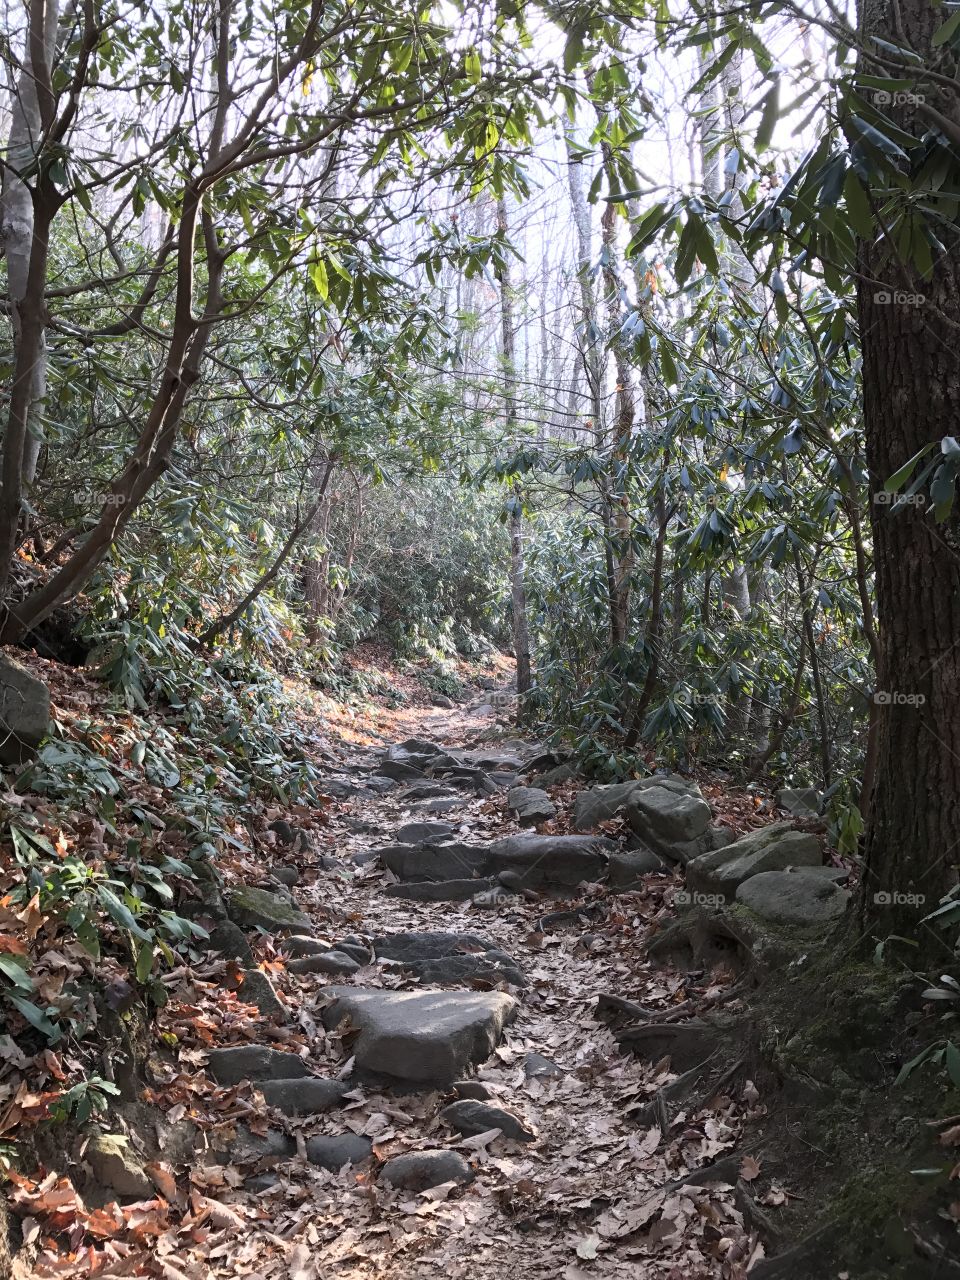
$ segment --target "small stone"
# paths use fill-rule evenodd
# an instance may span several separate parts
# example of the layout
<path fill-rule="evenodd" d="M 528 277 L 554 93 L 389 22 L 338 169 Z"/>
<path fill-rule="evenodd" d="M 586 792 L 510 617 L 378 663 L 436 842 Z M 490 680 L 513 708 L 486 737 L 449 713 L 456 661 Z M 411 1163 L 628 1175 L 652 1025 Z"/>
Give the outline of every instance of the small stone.
<path fill-rule="evenodd" d="M 286 1017 L 286 1008 L 279 999 L 267 975 L 258 969 L 247 969 L 242 975 L 241 985 L 237 992 L 238 999 L 245 1003 L 255 1005 L 261 1014 L 267 1017 L 282 1018 Z"/>
<path fill-rule="evenodd" d="M 340 941 L 330 954 L 344 955 L 355 960 L 360 966 L 371 964 L 373 957 L 370 948 L 362 943 L 356 943 L 348 941 Z"/>
<path fill-rule="evenodd" d="M 462 1080 L 453 1083 L 452 1088 L 457 1094 L 459 1098 L 478 1101 L 488 1101 L 494 1096 L 488 1087 L 479 1080 Z"/>
<path fill-rule="evenodd" d="M 258 1086 L 268 1104 L 291 1116 L 322 1113 L 338 1105 L 347 1089 L 341 1082 L 311 1077 L 262 1081 Z"/>
<path fill-rule="evenodd" d="M 220 1157 L 221 1162 L 248 1163 L 265 1159 L 286 1160 L 296 1153 L 296 1141 L 291 1136 L 270 1128 L 263 1134 L 253 1133 L 248 1127 L 240 1125 L 237 1129 L 236 1137 L 230 1146 L 229 1153 Z"/>
<path fill-rule="evenodd" d="M 110 1188 L 123 1198 L 145 1199 L 150 1198 L 155 1194 L 154 1184 L 124 1137 L 120 1135 L 102 1134 L 92 1138 L 85 1151 L 85 1158 L 98 1182 L 102 1185 Z"/>
<path fill-rule="evenodd" d="M 336 1172 L 347 1164 L 358 1165 L 370 1158 L 372 1151 L 372 1140 L 351 1133 L 333 1136 L 319 1136 L 308 1139 L 306 1143 L 307 1158 L 311 1163 L 327 1170 Z"/>
<path fill-rule="evenodd" d="M 451 1103 L 440 1112 L 441 1120 L 464 1136 L 473 1136 L 498 1128 L 506 1138 L 522 1142 L 533 1142 L 537 1135 L 525 1127 L 520 1119 L 502 1108 L 470 1100 Z"/>
<path fill-rule="evenodd" d="M 287 967 L 289 972 L 296 974 L 313 973 L 321 973 L 333 975 L 346 976 L 356 973 L 361 966 L 352 956 L 336 950 L 329 950 L 323 954 L 307 956 L 290 961 Z"/>
<path fill-rule="evenodd" d="M 431 693 L 430 698 L 432 705 L 444 709 L 453 709 L 456 705 L 450 697 L 439 693 Z"/>
<path fill-rule="evenodd" d="M 284 952 L 294 957 L 322 954 L 329 952 L 332 948 L 330 942 L 322 939 L 307 935 L 291 935 L 283 940 L 281 945 Z"/>
<path fill-rule="evenodd" d="M 507 804 L 508 808 L 516 817 L 521 826 L 533 826 L 551 819 L 556 816 L 556 808 L 545 791 L 535 787 L 517 786 L 508 791 Z"/>
<path fill-rule="evenodd" d="M 538 1053 L 532 1052 L 527 1055 L 524 1061 L 524 1073 L 527 1078 L 544 1077 L 557 1078 L 562 1077 L 565 1073 L 557 1064 L 545 1056 Z"/>
<path fill-rule="evenodd" d="M 609 861 L 608 878 L 612 888 L 624 889 L 642 883 L 644 876 L 652 872 L 666 873 L 669 869 L 666 863 L 652 850 L 638 849 L 612 854 Z"/>
<path fill-rule="evenodd" d="M 435 1150 L 405 1153 L 388 1160 L 381 1169 L 381 1180 L 404 1190 L 418 1192 L 449 1182 L 468 1184 L 474 1176 L 465 1160 L 459 1153 L 449 1150 Z"/>
<path fill-rule="evenodd" d="M 295 830 L 290 823 L 282 819 L 278 819 L 270 823 L 268 829 L 276 834 L 281 844 L 292 844 L 295 839 Z"/>
<path fill-rule="evenodd" d="M 275 865 L 271 870 L 271 874 L 275 880 L 287 887 L 291 888 L 297 885 L 301 879 L 299 871 L 294 867 L 283 865 Z"/>
<path fill-rule="evenodd" d="M 274 1172 L 266 1171 L 254 1175 L 244 1180 L 244 1184 L 245 1188 L 253 1192 L 262 1193 L 268 1192 L 280 1183 L 279 1175 Z"/>
<path fill-rule="evenodd" d="M 296 1054 L 254 1045 L 242 1045 L 208 1050 L 208 1064 L 211 1075 L 220 1085 L 233 1085 L 245 1081 L 279 1080 L 310 1076 L 308 1064 Z"/>
<path fill-rule="evenodd" d="M 253 954 L 247 936 L 238 925 L 228 920 L 222 920 L 211 930 L 209 940 L 210 948 L 229 959 L 239 960 L 245 967 L 253 966 Z"/>

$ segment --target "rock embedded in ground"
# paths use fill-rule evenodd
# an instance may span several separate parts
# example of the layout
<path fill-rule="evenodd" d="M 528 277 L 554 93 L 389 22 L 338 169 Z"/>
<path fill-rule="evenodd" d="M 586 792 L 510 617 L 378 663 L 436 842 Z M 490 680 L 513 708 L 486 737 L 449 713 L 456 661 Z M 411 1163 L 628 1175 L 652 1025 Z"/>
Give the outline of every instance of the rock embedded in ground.
<path fill-rule="evenodd" d="M 440 1112 L 440 1120 L 467 1138 L 499 1128 L 504 1136 L 510 1139 L 523 1142 L 533 1142 L 536 1138 L 536 1133 L 526 1127 L 518 1117 L 500 1107 L 467 1099 L 450 1104 Z"/>
<path fill-rule="evenodd" d="M 465 1184 L 471 1182 L 474 1176 L 466 1161 L 459 1153 L 449 1150 L 433 1150 L 406 1153 L 389 1159 L 384 1165 L 380 1173 L 380 1180 L 404 1190 L 416 1192 L 422 1191 L 450 1182 Z"/>
<path fill-rule="evenodd" d="M 122 1135 L 101 1134 L 92 1138 L 85 1149 L 84 1157 L 100 1186 L 109 1188 L 122 1198 L 149 1199 L 156 1194 L 154 1185 L 138 1156 L 134 1153 L 126 1139 Z"/>
<path fill-rule="evenodd" d="M 439 795 L 432 799 L 425 799 L 423 803 L 412 806 L 413 809 L 419 812 L 436 814 L 456 812 L 462 808 L 463 802 L 461 797 L 449 794 L 445 789 L 441 788 Z"/>
<path fill-rule="evenodd" d="M 497 883 L 493 878 L 476 878 L 439 881 L 407 882 L 388 885 L 384 891 L 386 896 L 426 902 L 455 901 L 465 901 L 472 900 L 478 892 L 488 891 L 495 887 Z"/>
<path fill-rule="evenodd" d="M 350 1043 L 358 1068 L 397 1079 L 446 1085 L 463 1074 L 466 1068 L 487 1059 L 501 1039 L 505 1025 L 516 1016 L 517 1002 L 503 992 L 409 992 L 335 986 L 326 991 L 335 1001 L 322 1013 L 325 1027 L 336 1028 L 345 1016 L 360 1034 Z"/>
<path fill-rule="evenodd" d="M 522 874 L 525 887 L 573 887 L 583 882 L 592 882 L 602 879 L 606 873 L 608 854 L 616 850 L 612 842 L 601 838 L 581 835 L 558 836 L 548 835 L 520 835 L 505 838 L 490 845 L 488 849 L 489 865 L 492 872 L 512 870 Z"/>
<path fill-rule="evenodd" d="M 643 882 L 643 876 L 653 872 L 669 873 L 670 867 L 659 855 L 648 849 L 635 849 L 611 854 L 609 861 L 608 880 L 611 887 L 621 889 L 632 887 Z"/>
<path fill-rule="evenodd" d="M 362 942 L 344 939 L 337 942 L 331 950 L 340 955 L 346 955 L 362 966 L 372 963 L 373 955 L 371 948 Z"/>
<path fill-rule="evenodd" d="M 561 1067 L 547 1057 L 535 1052 L 528 1053 L 524 1061 L 524 1073 L 527 1078 L 535 1078 L 540 1077 L 557 1078 L 562 1077 L 565 1073 Z"/>
<path fill-rule="evenodd" d="M 298 870 L 293 867 L 282 865 L 274 865 L 271 869 L 271 874 L 273 878 L 286 887 L 292 888 L 299 884 L 301 878 Z"/>
<path fill-rule="evenodd" d="M 367 778 L 364 785 L 366 790 L 374 792 L 376 794 L 382 794 L 391 791 L 397 785 L 395 780 L 381 775 L 373 774 Z"/>
<path fill-rule="evenodd" d="M 773 924 L 804 926 L 826 925 L 842 916 L 851 897 L 850 892 L 841 888 L 831 880 L 797 871 L 783 871 L 771 870 L 755 875 L 740 885 L 736 892 L 736 900 Z"/>
<path fill-rule="evenodd" d="M 269 1105 L 278 1109 L 288 1116 L 324 1113 L 340 1104 L 347 1089 L 341 1082 L 313 1077 L 261 1081 L 257 1086 Z"/>
<path fill-rule="evenodd" d="M 442 709 L 453 709 L 456 705 L 452 698 L 439 693 L 432 693 L 429 695 L 431 704 Z"/>
<path fill-rule="evenodd" d="M 308 1064 L 296 1054 L 254 1045 L 242 1045 L 208 1050 L 208 1069 L 215 1080 L 222 1085 L 232 1085 L 245 1081 L 278 1080 L 310 1076 Z"/>
<path fill-rule="evenodd" d="M 548 821 L 556 816 L 556 809 L 547 792 L 539 788 L 526 786 L 517 786 L 509 790 L 507 798 L 507 807 L 514 814 L 521 826 L 535 826 L 542 822 Z"/>
<path fill-rule="evenodd" d="M 687 889 L 695 893 L 716 894 L 732 901 L 740 885 L 760 873 L 785 870 L 789 866 L 815 866 L 823 863 L 817 836 L 795 830 L 790 823 L 782 822 L 757 829 L 721 849 L 704 854 L 688 863 L 686 869 Z"/>
<path fill-rule="evenodd" d="M 290 961 L 287 966 L 288 972 L 295 974 L 319 973 L 337 976 L 349 976 L 357 972 L 361 965 L 356 959 L 346 953 L 335 950 L 329 950 L 321 954 L 305 956 Z"/>
<path fill-rule="evenodd" d="M 305 1142 L 308 1162 L 335 1173 L 347 1165 L 360 1165 L 372 1156 L 372 1143 L 370 1139 L 351 1133 L 339 1135 L 323 1135 L 310 1138 Z"/>
<path fill-rule="evenodd" d="M 452 824 L 445 822 L 417 821 L 407 823 L 398 829 L 396 835 L 396 842 L 403 845 L 417 845 L 427 843 L 436 843 L 455 834 L 456 829 Z"/>
<path fill-rule="evenodd" d="M 395 760 L 385 759 L 378 765 L 374 776 L 384 777 L 396 782 L 417 781 L 425 777 L 423 770 L 411 764 Z"/>
<path fill-rule="evenodd" d="M 404 968 L 413 974 L 420 983 L 455 985 L 469 985 L 486 982 L 492 984 L 503 982 L 522 988 L 526 986 L 526 978 L 516 962 L 502 952 L 496 951 L 482 955 L 457 955 L 428 960 L 404 962 Z"/>
<path fill-rule="evenodd" d="M 230 918 L 236 923 L 250 928 L 259 927 L 270 933 L 285 932 L 301 933 L 308 932 L 312 926 L 310 918 L 301 911 L 284 895 L 264 889 L 248 886 L 232 889 L 227 896 L 227 907 Z"/>
<path fill-rule="evenodd" d="M 576 769 L 568 763 L 563 763 L 539 773 L 537 777 L 543 787 L 555 786 L 577 778 L 578 774 Z"/>
<path fill-rule="evenodd" d="M 282 940 L 281 949 L 287 956 L 298 957 L 325 953 L 332 949 L 332 945 L 329 941 L 309 935 L 290 935 Z"/>
<path fill-rule="evenodd" d="M 426 960 L 470 952 L 479 953 L 496 950 L 496 943 L 485 936 L 473 933 L 464 933 L 445 931 L 412 931 L 382 935 L 373 939 L 374 950 L 378 958 L 397 961 L 410 960 Z"/>
<path fill-rule="evenodd" d="M 626 801 L 625 808 L 629 824 L 634 833 L 652 850 L 675 861 L 685 862 L 712 847 L 708 835 L 711 817 L 710 807 L 698 792 L 694 793 L 675 784 L 668 778 L 658 779 L 656 785 L 637 787 Z"/>
<path fill-rule="evenodd" d="M 5 655 L 0 655 L 0 763 L 7 766 L 19 766 L 34 756 L 41 742 L 47 736 L 50 714 L 50 693 L 45 683 L 36 677 L 22 665 Z"/>
<path fill-rule="evenodd" d="M 262 1134 L 253 1132 L 245 1126 L 239 1125 L 228 1152 L 218 1154 L 219 1162 L 247 1163 L 266 1159 L 286 1160 L 296 1153 L 296 1140 L 287 1134 L 274 1129 L 268 1129 Z"/>
<path fill-rule="evenodd" d="M 449 842 L 441 844 L 425 843 L 414 845 L 403 844 L 388 846 L 378 851 L 381 864 L 402 881 L 436 881 L 467 878 L 485 874 L 488 868 L 489 856 L 485 847 L 457 842 Z"/>
<path fill-rule="evenodd" d="M 274 988 L 267 975 L 259 969 L 248 969 L 243 972 L 241 984 L 237 991 L 237 998 L 245 1003 L 254 1005 L 264 1017 L 285 1018 L 287 1012 L 285 1007 L 278 997 Z"/>
<path fill-rule="evenodd" d="M 238 925 L 228 919 L 217 923 L 210 933 L 209 944 L 211 949 L 228 958 L 238 960 L 246 967 L 253 966 L 253 953 L 246 935 Z"/>
<path fill-rule="evenodd" d="M 404 802 L 420 800 L 443 800 L 448 802 L 450 806 L 459 806 L 463 803 L 462 798 L 453 791 L 450 786 L 432 781 L 424 780 L 413 784 L 405 789 L 403 796 Z M 435 811 L 439 811 L 434 807 L 430 806 Z"/>
<path fill-rule="evenodd" d="M 488 1087 L 479 1080 L 471 1079 L 453 1082 L 452 1088 L 460 1099 L 483 1101 L 491 1099 L 493 1095 Z"/>

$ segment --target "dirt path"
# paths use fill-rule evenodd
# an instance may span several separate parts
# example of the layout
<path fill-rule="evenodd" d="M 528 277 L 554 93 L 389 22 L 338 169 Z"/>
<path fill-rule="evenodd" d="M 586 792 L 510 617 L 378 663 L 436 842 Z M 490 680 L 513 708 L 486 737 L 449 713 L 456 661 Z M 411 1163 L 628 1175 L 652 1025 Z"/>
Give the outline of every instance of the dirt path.
<path fill-rule="evenodd" d="M 746 1113 L 759 1105 L 752 1088 L 707 1099 L 670 1117 L 666 1134 L 630 1115 L 674 1077 L 668 1060 L 652 1066 L 620 1053 L 611 1032 L 593 1016 L 598 993 L 611 992 L 663 1011 L 702 991 L 711 978 L 651 968 L 643 959 L 642 938 L 663 907 L 669 876 L 651 875 L 637 891 L 613 895 L 604 885 L 587 886 L 559 901 L 548 890 L 506 894 L 484 907 L 469 901 L 423 902 L 388 895 L 392 876 L 370 852 L 393 843 L 397 829 L 413 820 L 450 822 L 454 840 L 483 845 L 520 830 L 506 810 L 506 791 L 413 799 L 402 780 L 378 795 L 369 791 L 338 801 L 312 847 L 284 855 L 301 876 L 293 892 L 321 949 L 346 938 L 362 962 L 370 939 L 428 931 L 481 935 L 516 962 L 527 981 L 522 989 L 487 976 L 418 984 L 410 972 L 380 960 L 340 977 L 302 972 L 279 941 L 259 948 L 256 958 L 276 989 L 283 1016 L 257 1020 L 241 1005 L 226 1019 L 220 1002 L 212 1036 L 197 1031 L 203 1001 L 217 998 L 217 976 L 194 975 L 163 1013 L 164 1032 L 180 1041 L 179 1065 L 155 1096 L 176 1111 L 193 1086 L 189 1072 L 210 1071 L 209 1044 L 263 1044 L 300 1053 L 311 1071 L 345 1084 L 340 1104 L 318 1114 L 282 1117 L 267 1111 L 253 1083 L 215 1092 L 222 1125 L 207 1128 L 211 1159 L 197 1154 L 191 1191 L 236 1217 L 189 1242 L 178 1234 L 161 1274 L 278 1277 L 466 1277 L 495 1280 L 511 1275 L 578 1280 L 588 1277 L 742 1277 L 757 1241 L 746 1231 L 730 1185 L 677 1186 L 685 1175 L 735 1151 Z M 400 992 L 449 991 L 462 1002 L 497 987 L 517 999 L 516 1016 L 491 1054 L 468 1071 L 489 1105 L 507 1109 L 534 1140 L 509 1140 L 494 1129 L 463 1138 L 439 1113 L 458 1098 L 457 1091 L 402 1082 L 392 1089 L 355 1070 L 356 1033 L 329 1023 L 330 984 Z M 452 748 L 521 753 L 537 746 L 493 741 L 492 718 L 433 710 L 409 714 L 404 730 Z M 455 1152 L 468 1163 L 470 1181 L 450 1180 L 422 1191 L 392 1187 L 384 1177 L 384 1161 L 417 1150 Z M 357 746 L 344 759 L 340 782 L 362 784 L 382 758 L 383 748 Z M 371 1157 L 341 1169 L 319 1167 L 310 1158 L 346 1137 Z M 600 909 L 547 926 L 538 923 L 545 914 L 577 905 Z M 244 1153 L 243 1132 L 256 1149 Z"/>

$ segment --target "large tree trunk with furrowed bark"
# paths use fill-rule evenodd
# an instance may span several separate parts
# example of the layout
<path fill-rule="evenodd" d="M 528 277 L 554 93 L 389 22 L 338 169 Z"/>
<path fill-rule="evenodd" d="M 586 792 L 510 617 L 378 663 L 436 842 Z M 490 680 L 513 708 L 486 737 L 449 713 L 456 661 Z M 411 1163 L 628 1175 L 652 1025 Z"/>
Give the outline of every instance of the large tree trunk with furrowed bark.
<path fill-rule="evenodd" d="M 960 235 L 956 226 L 940 230 L 946 249 L 936 256 L 932 276 L 924 280 L 881 235 L 860 246 L 858 300 L 862 347 L 866 447 L 871 487 L 880 659 L 875 703 L 878 715 L 875 775 L 866 844 L 866 863 L 861 906 L 865 918 L 885 933 L 902 931 L 932 909 L 956 879 L 960 845 L 960 521 L 955 514 L 938 526 L 922 505 L 905 505 L 897 510 L 875 500 L 885 481 L 923 448 L 959 431 L 960 413 Z M 911 46 L 931 66 L 938 60 L 930 39 L 948 13 L 928 0 L 910 0 L 896 8 L 874 2 L 861 7 L 864 38 Z M 885 109 L 900 127 L 919 137 L 930 127 L 922 108 L 906 103 Z"/>

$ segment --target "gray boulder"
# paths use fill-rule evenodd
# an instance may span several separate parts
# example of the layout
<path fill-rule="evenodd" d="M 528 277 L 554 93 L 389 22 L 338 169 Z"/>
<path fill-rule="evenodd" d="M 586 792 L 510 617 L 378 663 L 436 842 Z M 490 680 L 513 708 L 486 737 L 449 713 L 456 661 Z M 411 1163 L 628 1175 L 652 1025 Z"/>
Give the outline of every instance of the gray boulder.
<path fill-rule="evenodd" d="M 47 686 L 23 666 L 4 655 L 0 655 L 0 763 L 9 766 L 19 766 L 34 756 L 48 730 L 50 714 L 50 695 Z"/>
<path fill-rule="evenodd" d="M 306 1152 L 309 1162 L 328 1171 L 336 1172 L 347 1165 L 358 1165 L 369 1159 L 372 1153 L 372 1143 L 370 1139 L 351 1133 L 332 1136 L 317 1136 L 306 1140 Z"/>
<path fill-rule="evenodd" d="M 421 821 L 408 823 L 399 828 L 396 834 L 396 839 L 399 844 L 410 845 L 417 845 L 425 843 L 436 843 L 454 834 L 456 829 L 452 824 L 444 822 Z"/>
<path fill-rule="evenodd" d="M 489 1088 L 479 1080 L 472 1079 L 453 1082 L 452 1088 L 460 1099 L 469 1099 L 481 1101 L 489 1100 L 493 1096 Z"/>
<path fill-rule="evenodd" d="M 281 946 L 284 953 L 290 956 L 298 957 L 325 953 L 331 950 L 331 944 L 324 940 L 308 935 L 290 935 L 283 940 Z"/>
<path fill-rule="evenodd" d="M 781 871 L 790 866 L 815 866 L 823 862 L 818 840 L 814 835 L 798 831 L 785 821 L 754 830 L 726 847 L 703 855 L 689 862 L 686 869 L 687 885 L 691 891 L 721 895 L 732 900 L 739 885 L 761 872 Z"/>
<path fill-rule="evenodd" d="M 642 883 L 644 875 L 653 872 L 667 872 L 670 868 L 664 860 L 650 849 L 637 849 L 611 854 L 609 861 L 608 880 L 611 888 L 626 889 Z"/>
<path fill-rule="evenodd" d="M 851 896 L 850 892 L 841 888 L 831 880 L 797 871 L 765 871 L 742 883 L 736 891 L 736 900 L 773 924 L 804 926 L 826 925 L 842 915 Z"/>
<path fill-rule="evenodd" d="M 654 851 L 681 861 L 688 860 L 692 846 L 707 836 L 711 815 L 709 806 L 698 791 L 691 791 L 686 783 L 681 787 L 668 778 L 657 779 L 655 785 L 636 787 L 626 802 L 626 812 L 631 829 Z"/>
<path fill-rule="evenodd" d="M 228 958 L 240 961 L 245 967 L 253 965 L 253 954 L 248 940 L 242 929 L 232 921 L 224 920 L 217 923 L 210 933 L 209 944 L 211 949 Z"/>
<path fill-rule="evenodd" d="M 507 807 L 515 815 L 521 826 L 533 826 L 551 819 L 556 816 L 556 808 L 545 791 L 535 787 L 519 786 L 511 788 L 507 797 Z"/>
<path fill-rule="evenodd" d="M 464 1136 L 473 1136 L 499 1128 L 505 1137 L 522 1142 L 535 1141 L 536 1133 L 526 1128 L 519 1118 L 502 1108 L 486 1103 L 466 1099 L 450 1104 L 440 1112 L 440 1120 Z"/>
<path fill-rule="evenodd" d="M 591 882 L 604 878 L 608 856 L 616 847 L 605 839 L 580 835 L 561 836 L 545 835 L 509 836 L 490 845 L 488 850 L 490 870 L 495 873 L 510 870 L 520 873 L 526 886 L 573 887 L 585 881 Z"/>
<path fill-rule="evenodd" d="M 626 803 L 637 787 L 637 782 L 633 780 L 627 782 L 593 787 L 583 791 L 577 796 L 574 807 L 573 826 L 575 830 L 582 831 L 593 829 L 601 822 L 613 818 Z"/>
<path fill-rule="evenodd" d="M 516 1016 L 516 1000 L 502 992 L 408 992 L 334 986 L 328 990 L 334 1001 L 322 1014 L 325 1027 L 334 1028 L 345 1018 L 360 1032 L 351 1046 L 360 1069 L 404 1080 L 448 1084 L 463 1074 L 468 1066 L 485 1060 L 500 1041 L 505 1025 Z"/>
<path fill-rule="evenodd" d="M 340 1104 L 347 1089 L 341 1082 L 313 1077 L 261 1081 L 258 1087 L 269 1105 L 278 1109 L 287 1115 L 298 1115 L 323 1113 Z"/>
<path fill-rule="evenodd" d="M 487 850 L 482 847 L 458 842 L 449 842 L 444 844 L 394 845 L 379 850 L 381 864 L 400 879 L 406 881 L 433 881 L 468 878 L 475 875 L 482 875 L 486 871 L 489 859 Z"/>
<path fill-rule="evenodd" d="M 208 1062 L 210 1073 L 220 1085 L 234 1085 L 246 1080 L 254 1081 L 277 1080 L 306 1077 L 310 1075 L 308 1064 L 296 1054 L 253 1045 L 243 1045 L 208 1050 Z"/>
<path fill-rule="evenodd" d="M 236 923 L 251 928 L 259 927 L 270 933 L 284 932 L 305 933 L 313 926 L 310 918 L 296 907 L 286 896 L 265 889 L 248 886 L 241 886 L 230 891 L 226 898 L 229 916 Z"/>
<path fill-rule="evenodd" d="M 448 1182 L 468 1184 L 474 1176 L 465 1160 L 459 1153 L 448 1150 L 432 1150 L 406 1153 L 389 1159 L 384 1165 L 380 1174 L 381 1181 L 408 1191 L 420 1192 Z"/>
<path fill-rule="evenodd" d="M 823 804 L 823 794 L 815 788 L 807 787 L 805 788 L 782 788 L 776 792 L 776 803 L 778 807 L 785 810 L 796 818 L 809 818 L 816 817 L 820 814 Z"/>

